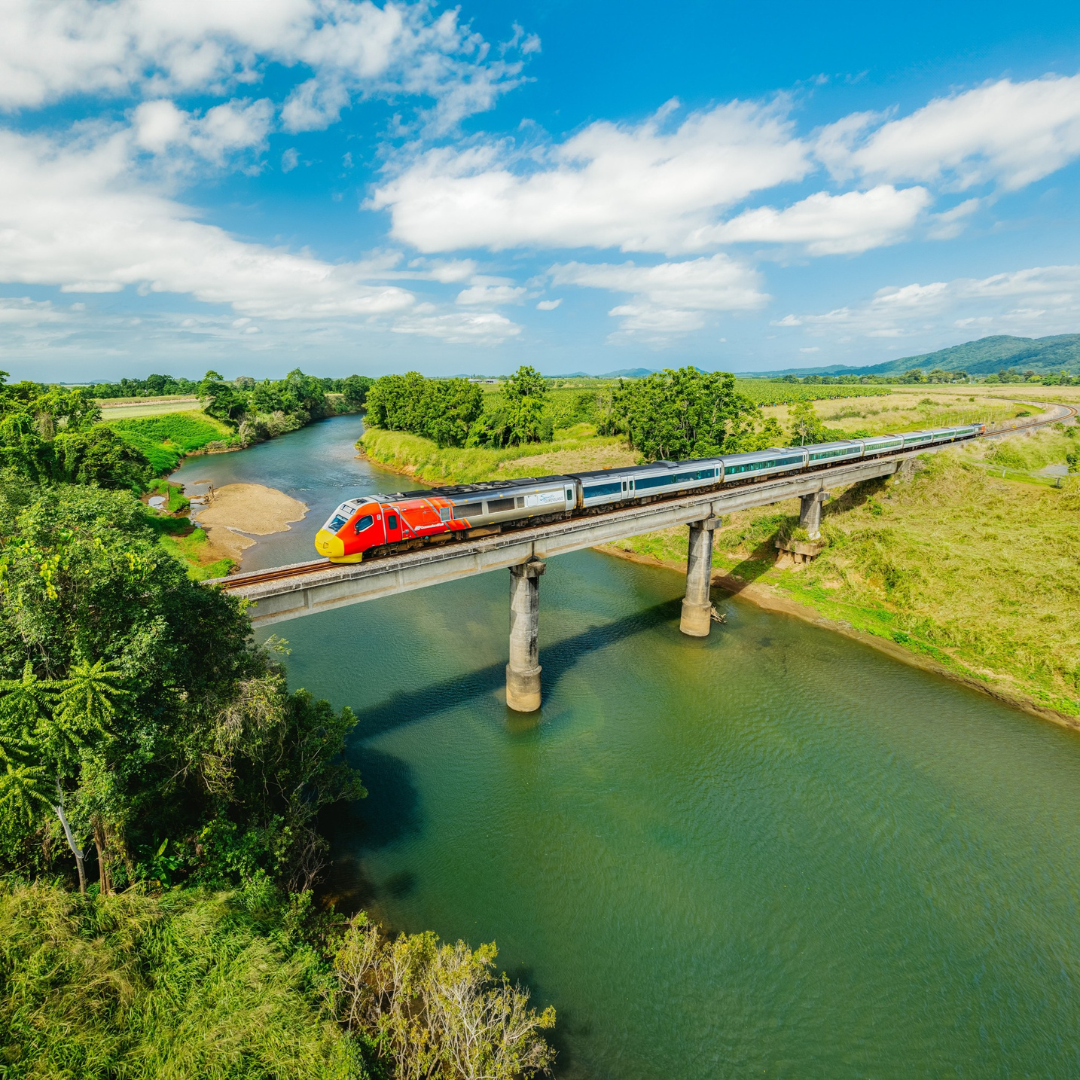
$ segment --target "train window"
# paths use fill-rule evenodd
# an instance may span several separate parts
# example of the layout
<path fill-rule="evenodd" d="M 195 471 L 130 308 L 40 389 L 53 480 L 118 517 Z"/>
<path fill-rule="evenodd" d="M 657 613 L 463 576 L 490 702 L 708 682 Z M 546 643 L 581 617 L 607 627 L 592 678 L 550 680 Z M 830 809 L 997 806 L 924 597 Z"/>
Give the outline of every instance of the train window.
<path fill-rule="evenodd" d="M 487 512 L 490 514 L 501 513 L 515 509 L 515 501 L 513 497 L 509 498 L 494 500 L 489 500 L 487 504 Z"/>
<path fill-rule="evenodd" d="M 464 517 L 479 516 L 483 515 L 483 505 L 480 501 L 458 505 L 455 509 L 455 516 L 460 517 Z"/>
<path fill-rule="evenodd" d="M 566 489 L 566 502 L 573 502 L 574 498 L 573 489 Z"/>
<path fill-rule="evenodd" d="M 442 507 L 439 511 L 440 519 L 444 522 L 449 521 L 452 516 L 452 508 L 448 507 Z"/>
<path fill-rule="evenodd" d="M 398 519 L 396 515 L 388 514 L 387 519 L 387 525 L 388 529 L 395 530 L 398 528 Z"/>
<path fill-rule="evenodd" d="M 372 515 L 368 514 L 363 516 L 355 522 L 354 529 L 355 533 L 358 534 L 365 530 L 373 524 L 374 519 Z"/>
<path fill-rule="evenodd" d="M 336 534 L 346 523 L 346 518 L 339 516 L 334 516 L 326 525 L 326 530 Z"/>
<path fill-rule="evenodd" d="M 583 494 L 585 499 L 597 498 L 612 495 L 619 494 L 621 490 L 621 486 L 619 482 L 613 482 L 613 483 L 594 485 L 583 488 Z"/>
<path fill-rule="evenodd" d="M 673 482 L 673 477 L 669 474 L 661 474 L 643 478 L 639 478 L 636 483 L 637 489 L 645 489 L 667 485 Z"/>

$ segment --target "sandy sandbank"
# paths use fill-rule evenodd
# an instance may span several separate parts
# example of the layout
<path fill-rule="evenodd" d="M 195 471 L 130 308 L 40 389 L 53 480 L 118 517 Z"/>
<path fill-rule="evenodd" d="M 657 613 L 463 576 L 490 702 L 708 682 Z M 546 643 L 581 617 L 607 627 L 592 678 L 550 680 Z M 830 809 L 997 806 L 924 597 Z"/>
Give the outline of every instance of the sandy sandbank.
<path fill-rule="evenodd" d="M 291 523 L 302 520 L 309 509 L 305 504 L 276 489 L 257 484 L 236 483 L 209 490 L 207 507 L 193 514 L 198 525 L 206 531 L 210 545 L 221 554 L 216 558 L 227 557 L 240 561 L 244 550 L 256 543 L 253 537 L 269 535 L 288 530 Z"/>

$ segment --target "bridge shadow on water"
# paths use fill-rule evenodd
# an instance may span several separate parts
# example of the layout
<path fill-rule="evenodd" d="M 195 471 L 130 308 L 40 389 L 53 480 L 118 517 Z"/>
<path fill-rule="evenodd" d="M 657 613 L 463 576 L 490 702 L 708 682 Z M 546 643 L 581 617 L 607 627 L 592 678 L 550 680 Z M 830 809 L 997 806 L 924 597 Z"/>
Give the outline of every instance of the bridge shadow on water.
<path fill-rule="evenodd" d="M 505 686 L 505 660 L 419 689 L 398 693 L 378 704 L 357 710 L 357 740 L 361 742 L 389 730 L 427 718 L 497 692 Z M 661 603 L 609 623 L 594 626 L 542 648 L 540 656 L 544 694 L 548 695 L 569 672 L 587 655 L 654 628 L 678 621 L 681 602 L 681 598 Z"/>

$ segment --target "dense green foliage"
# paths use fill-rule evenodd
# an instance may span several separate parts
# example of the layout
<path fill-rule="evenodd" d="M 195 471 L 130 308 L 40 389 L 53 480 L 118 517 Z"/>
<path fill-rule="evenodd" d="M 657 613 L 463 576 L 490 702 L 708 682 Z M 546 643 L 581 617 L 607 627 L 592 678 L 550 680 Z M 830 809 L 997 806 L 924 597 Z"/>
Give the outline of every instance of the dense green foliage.
<path fill-rule="evenodd" d="M 770 419 L 757 426 L 761 414 L 756 404 L 736 390 L 734 376 L 726 373 L 702 373 L 692 366 L 676 370 L 669 369 L 632 382 L 624 382 L 612 391 L 601 421 L 600 431 L 625 433 L 631 445 L 647 460 L 678 460 L 775 445 L 782 436 L 778 424 Z"/>
<path fill-rule="evenodd" d="M 361 793 L 357 779 L 338 757 L 353 719 L 304 693 L 288 694 L 281 671 L 249 641 L 248 622 L 235 598 L 189 581 L 182 566 L 160 546 L 141 506 L 131 495 L 73 486 L 31 488 L 9 475 L 0 486 L 0 747 L 6 774 L 0 774 L 0 801 L 19 810 L 0 819 L 0 867 L 25 873 L 70 873 L 75 868 L 53 805 L 61 798 L 79 847 L 92 840 L 97 853 L 97 876 L 106 892 L 135 880 L 168 881 L 177 876 L 226 883 L 265 869 L 300 887 L 313 881 L 326 846 L 312 826 L 321 805 Z"/>
<path fill-rule="evenodd" d="M 196 412 L 178 412 L 157 416 L 107 421 L 106 425 L 126 443 L 138 449 L 150 463 L 155 473 L 170 472 L 176 468 L 184 454 L 215 444 L 225 446 L 235 441 L 217 425 Z"/>
<path fill-rule="evenodd" d="M 405 431 L 431 439 L 440 447 L 465 445 L 472 425 L 480 415 L 483 407 L 483 394 L 479 387 L 465 379 L 428 379 L 414 371 L 403 375 L 389 375 L 376 380 L 367 393 L 367 415 L 369 424 L 386 430 Z"/>
<path fill-rule="evenodd" d="M 503 382 L 500 392 L 487 406 L 479 422 L 470 433 L 468 445 L 498 448 L 539 442 L 546 437 L 550 439 L 554 421 L 550 418 L 545 426 L 545 404 L 548 388 L 544 378 L 531 366 L 522 366 L 518 371 Z"/>
<path fill-rule="evenodd" d="M 236 428 L 240 442 L 244 445 L 300 428 L 310 422 L 331 415 L 338 411 L 328 397 L 329 392 L 340 393 L 345 411 L 356 410 L 363 406 L 372 380 L 356 375 L 341 380 L 323 379 L 303 374 L 299 369 L 295 369 L 283 379 L 257 381 L 246 376 L 227 383 L 215 371 L 208 371 L 198 387 L 198 393 L 207 401 L 206 412 Z"/>
<path fill-rule="evenodd" d="M 159 900 L 133 890 L 117 896 L 84 898 L 44 884 L 0 888 L 0 1037 L 4 1077 L 116 1077 L 311 1078 L 364 1077 L 359 1044 L 342 1036 L 325 1003 L 334 986 L 318 954 L 300 938 L 296 909 L 284 909 L 264 880 L 230 896 L 197 889 L 168 892 Z"/>
<path fill-rule="evenodd" d="M 390 942 L 361 915 L 353 923 L 313 912 L 310 893 L 287 898 L 261 875 L 238 890 L 215 893 L 202 887 L 167 891 L 158 898 L 136 889 L 114 896 L 79 896 L 45 883 L 0 885 L 0 1068 L 6 1079 L 52 1076 L 97 1080 L 173 1077 L 224 1080 L 460 1080 L 467 1077 L 512 1080 L 545 1071 L 554 1054 L 540 1033 L 555 1022 L 551 1009 L 539 1015 L 528 1007 L 528 995 L 494 974 L 495 946 L 440 945 L 432 934 L 404 935 Z"/>
<path fill-rule="evenodd" d="M 69 389 L 26 382 L 10 385 L 5 384 L 6 373 L 0 372 L 0 468 L 6 468 L 33 482 L 61 481 L 72 483 L 94 483 L 107 488 L 141 488 L 151 476 L 151 467 L 145 456 L 106 428 L 96 426 L 101 414 L 91 394 L 86 389 Z"/>
<path fill-rule="evenodd" d="M 144 379 L 124 378 L 115 383 L 103 382 L 92 385 L 88 391 L 92 397 L 102 399 L 137 397 L 153 397 L 177 395 L 192 395 L 202 393 L 205 380 L 197 381 L 166 375 L 151 374 Z M 350 405 L 357 407 L 363 404 L 363 396 L 373 380 L 364 376 L 352 375 L 345 378 L 316 378 L 324 393 L 340 393 L 350 399 Z M 256 380 L 242 376 L 234 381 L 234 385 L 253 386 Z M 221 376 L 214 376 L 219 381 Z"/>

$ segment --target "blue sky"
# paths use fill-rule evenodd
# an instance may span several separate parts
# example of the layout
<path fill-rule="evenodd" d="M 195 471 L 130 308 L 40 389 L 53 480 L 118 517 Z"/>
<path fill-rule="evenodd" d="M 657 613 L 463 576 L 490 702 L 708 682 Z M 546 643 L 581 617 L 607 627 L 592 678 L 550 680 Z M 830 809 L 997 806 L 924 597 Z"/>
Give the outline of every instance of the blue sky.
<path fill-rule="evenodd" d="M 909 4 L 898 10 L 857 5 L 588 2 L 389 4 L 335 0 L 0 0 L 0 364 L 15 376 L 79 381 L 152 372 L 275 375 L 296 366 L 320 375 L 417 369 L 432 374 L 503 372 L 529 362 L 548 374 L 681 365 L 736 371 L 879 362 L 997 333 L 1039 336 L 1080 330 L 1080 9 L 1075 5 Z"/>

